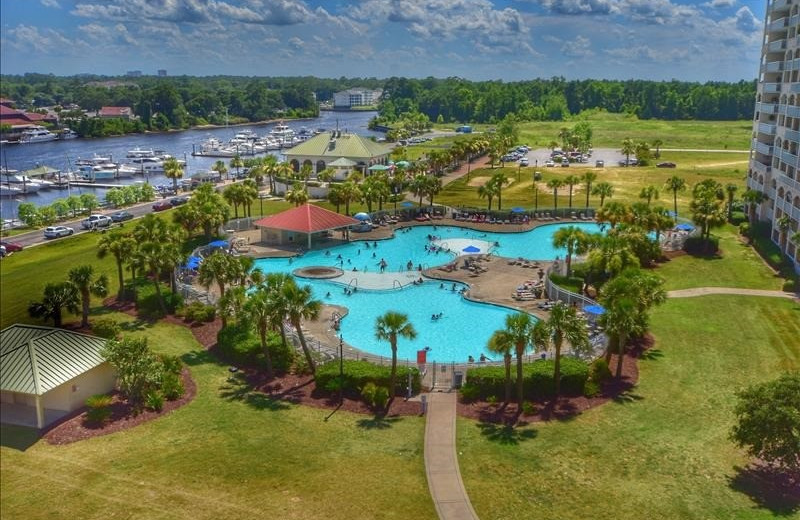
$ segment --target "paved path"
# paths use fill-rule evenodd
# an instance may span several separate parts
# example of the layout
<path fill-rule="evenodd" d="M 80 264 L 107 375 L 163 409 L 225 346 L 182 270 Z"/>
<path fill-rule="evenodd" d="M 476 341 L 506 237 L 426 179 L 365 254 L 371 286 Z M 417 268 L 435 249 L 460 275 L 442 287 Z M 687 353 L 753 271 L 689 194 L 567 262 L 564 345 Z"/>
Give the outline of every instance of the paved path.
<path fill-rule="evenodd" d="M 465 491 L 459 469 L 456 448 L 456 406 L 457 392 L 446 393 L 435 392 L 427 394 L 427 411 L 424 454 L 428 484 L 440 520 L 477 520 L 477 516 Z"/>
<path fill-rule="evenodd" d="M 700 296 L 712 294 L 728 294 L 745 295 L 788 298 L 793 299 L 798 298 L 797 294 L 774 290 L 745 289 L 741 288 L 717 287 L 701 287 L 678 290 L 668 291 L 667 296 L 675 298 Z"/>

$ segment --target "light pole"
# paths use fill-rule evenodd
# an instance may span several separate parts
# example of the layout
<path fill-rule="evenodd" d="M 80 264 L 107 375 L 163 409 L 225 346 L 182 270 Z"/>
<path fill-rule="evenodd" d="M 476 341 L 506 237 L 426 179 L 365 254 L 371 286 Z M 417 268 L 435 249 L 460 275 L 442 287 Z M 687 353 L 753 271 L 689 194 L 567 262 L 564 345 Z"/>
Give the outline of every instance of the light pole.
<path fill-rule="evenodd" d="M 341 333 L 339 336 L 339 359 L 340 361 L 339 366 L 340 370 L 339 381 L 339 406 L 343 406 L 343 385 L 344 381 L 343 370 L 343 337 Z"/>

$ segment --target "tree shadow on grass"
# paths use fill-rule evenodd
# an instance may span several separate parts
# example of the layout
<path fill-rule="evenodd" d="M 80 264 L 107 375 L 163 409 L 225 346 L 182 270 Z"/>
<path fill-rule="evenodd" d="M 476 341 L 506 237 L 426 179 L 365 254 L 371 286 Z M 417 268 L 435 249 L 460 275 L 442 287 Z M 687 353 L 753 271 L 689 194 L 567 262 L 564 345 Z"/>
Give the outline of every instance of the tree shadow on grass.
<path fill-rule="evenodd" d="M 764 464 L 751 464 L 746 467 L 735 466 L 736 475 L 730 478 L 729 485 L 733 490 L 746 494 L 760 508 L 768 509 L 774 515 L 787 517 L 792 516 L 800 512 L 800 474 L 791 474 L 783 470 L 772 468 Z"/>
<path fill-rule="evenodd" d="M 508 445 L 516 445 L 523 441 L 531 440 L 538 436 L 538 431 L 534 429 L 523 429 L 507 424 L 498 424 L 487 422 L 481 422 L 476 425 L 481 431 L 481 433 L 487 440 L 501 444 Z M 528 423 L 518 423 L 518 426 L 526 425 Z"/>
<path fill-rule="evenodd" d="M 17 450 L 23 452 L 35 444 L 40 438 L 39 432 L 35 428 L 6 424 L 0 425 L 0 446 Z"/>
<path fill-rule="evenodd" d="M 360 428 L 366 430 L 384 430 L 388 429 L 401 420 L 401 418 L 396 416 L 391 416 L 377 415 L 371 418 L 360 419 L 355 424 Z"/>
<path fill-rule="evenodd" d="M 618 404 L 630 404 L 644 399 L 644 397 L 640 395 L 636 394 L 631 390 L 625 390 L 616 395 L 613 399 L 614 402 Z"/>
<path fill-rule="evenodd" d="M 654 348 L 646 350 L 639 354 L 639 359 L 644 360 L 658 360 L 664 357 L 663 351 L 659 349 Z"/>
<path fill-rule="evenodd" d="M 255 391 L 249 383 L 245 375 L 240 373 L 232 373 L 220 388 L 220 397 L 229 401 L 240 401 L 250 406 L 259 410 L 277 411 L 289 409 L 289 405 L 282 401 L 269 396 L 263 393 Z"/>

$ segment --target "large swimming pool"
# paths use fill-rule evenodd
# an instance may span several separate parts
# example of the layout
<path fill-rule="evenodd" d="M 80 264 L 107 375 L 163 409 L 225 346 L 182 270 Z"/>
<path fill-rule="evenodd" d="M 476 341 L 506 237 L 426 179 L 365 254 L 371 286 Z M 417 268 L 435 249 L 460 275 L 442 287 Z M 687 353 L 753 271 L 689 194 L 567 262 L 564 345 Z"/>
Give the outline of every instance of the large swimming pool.
<path fill-rule="evenodd" d="M 407 313 L 418 334 L 414 341 L 401 338 L 398 342 L 398 358 L 415 360 L 416 351 L 429 346 L 428 361 L 465 362 L 470 355 L 477 359 L 486 349 L 486 344 L 493 331 L 504 327 L 505 316 L 516 311 L 501 306 L 471 302 L 461 297 L 461 284 L 444 283 L 430 279 L 419 285 L 407 285 L 409 264 L 413 265 L 414 279 L 418 265 L 426 269 L 449 263 L 466 248 L 475 248 L 477 254 L 488 253 L 513 258 L 521 257 L 533 260 L 552 260 L 566 252 L 552 247 L 552 234 L 561 227 L 574 224 L 588 232 L 600 232 L 599 225 L 592 223 L 571 223 L 544 225 L 522 233 L 501 233 L 483 232 L 452 226 L 421 226 L 399 229 L 391 239 L 374 242 L 356 241 L 327 249 L 311 251 L 299 257 L 257 260 L 256 265 L 265 272 L 291 272 L 301 267 L 314 266 L 341 267 L 345 272 L 343 277 L 329 280 L 300 279 L 299 283 L 311 285 L 315 297 L 325 303 L 348 307 L 349 313 L 341 323 L 340 332 L 347 343 L 364 351 L 380 355 L 391 355 L 389 344 L 375 340 L 375 320 L 389 310 Z M 348 295 L 345 290 L 348 286 L 360 289 Z M 432 242 L 441 246 L 439 252 L 432 251 Z M 385 273 L 380 273 L 381 259 L 386 263 Z M 432 320 L 431 315 L 442 313 L 441 319 Z M 403 289 L 391 289 L 403 284 Z M 383 288 L 369 290 L 370 286 Z M 450 253 L 440 250 L 450 248 Z"/>

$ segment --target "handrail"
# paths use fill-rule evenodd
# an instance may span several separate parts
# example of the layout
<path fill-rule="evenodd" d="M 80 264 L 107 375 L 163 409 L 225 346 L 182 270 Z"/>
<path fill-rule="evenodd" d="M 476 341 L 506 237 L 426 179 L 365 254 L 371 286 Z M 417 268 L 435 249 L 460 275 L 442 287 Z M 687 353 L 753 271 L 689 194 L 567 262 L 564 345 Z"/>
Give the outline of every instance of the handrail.
<path fill-rule="evenodd" d="M 395 279 L 394 278 L 392 287 L 393 289 L 396 287 L 400 289 L 404 288 L 403 287 L 402 283 L 399 280 Z"/>
<path fill-rule="evenodd" d="M 358 287 L 358 280 L 357 278 L 353 278 L 348 284 L 347 286 L 349 287 L 353 286 L 354 281 L 355 283 L 355 287 Z"/>

